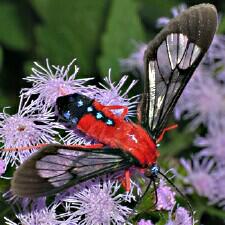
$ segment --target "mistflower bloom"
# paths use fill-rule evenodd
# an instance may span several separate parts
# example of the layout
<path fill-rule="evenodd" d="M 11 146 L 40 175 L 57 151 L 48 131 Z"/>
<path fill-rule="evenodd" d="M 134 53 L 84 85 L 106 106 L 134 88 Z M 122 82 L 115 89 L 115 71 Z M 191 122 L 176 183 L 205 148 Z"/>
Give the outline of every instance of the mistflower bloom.
<path fill-rule="evenodd" d="M 204 148 L 198 153 L 201 156 L 211 156 L 215 158 L 218 162 L 225 163 L 225 147 L 224 149 L 225 144 L 225 140 L 224 136 L 225 132 L 225 124 L 222 124 L 222 120 L 220 125 L 218 126 L 209 127 L 208 132 L 205 137 L 197 137 L 194 142 L 196 146 Z"/>
<path fill-rule="evenodd" d="M 6 169 L 6 165 L 4 161 L 1 159 L 0 160 L 0 176 L 4 173 Z"/>
<path fill-rule="evenodd" d="M 204 58 L 203 62 L 207 64 L 214 69 L 214 70 L 219 68 L 220 69 L 220 73 L 219 77 L 223 79 L 225 78 L 224 70 L 225 60 L 225 35 L 224 35 L 219 34 L 215 35 L 208 51 L 205 57 Z"/>
<path fill-rule="evenodd" d="M 98 90 L 94 98 L 98 101 L 104 105 L 109 106 L 113 105 L 122 106 L 128 107 L 128 117 L 131 116 L 135 116 L 136 114 L 136 108 L 139 101 L 138 100 L 138 95 L 130 97 L 129 99 L 128 95 L 129 91 L 134 87 L 137 82 L 136 80 L 133 80 L 128 87 L 123 93 L 122 88 L 123 87 L 128 78 L 128 76 L 123 76 L 119 82 L 117 84 L 111 80 L 111 70 L 109 70 L 109 76 L 104 79 L 105 83 L 105 84 L 100 83 L 100 85 L 104 88 Z M 123 110 L 118 109 L 120 110 L 111 110 L 114 112 L 120 114 Z"/>
<path fill-rule="evenodd" d="M 187 87 L 183 93 L 181 98 L 178 102 L 175 108 L 175 117 L 180 120 L 181 115 L 184 115 L 184 119 L 192 119 L 190 126 L 193 130 L 201 124 L 209 126 L 217 126 L 224 120 L 225 116 L 225 92 L 224 85 L 218 82 L 210 76 L 197 75 L 194 78 L 193 82 L 187 85 Z"/>
<path fill-rule="evenodd" d="M 136 224 L 139 225 L 155 225 L 150 221 L 152 220 L 146 220 L 142 219 Z"/>
<path fill-rule="evenodd" d="M 75 60 L 73 60 L 67 67 L 63 66 L 59 66 L 50 65 L 48 60 L 46 60 L 46 68 L 42 66 L 36 62 L 34 63 L 36 67 L 32 69 L 32 74 L 24 79 L 32 84 L 32 88 L 25 88 L 21 91 L 25 96 L 38 95 L 36 100 L 36 104 L 43 105 L 50 107 L 54 107 L 57 97 L 74 93 L 74 92 L 79 93 L 79 92 L 84 94 L 89 92 L 89 87 L 82 86 L 88 81 L 93 78 L 80 79 L 76 79 L 79 68 L 74 64 L 74 70 L 71 74 L 71 68 L 73 65 Z"/>
<path fill-rule="evenodd" d="M 225 198 L 225 193 L 224 189 L 225 181 L 225 165 L 216 163 L 214 159 L 204 158 L 206 157 L 203 158 L 197 155 L 196 154 L 193 158 L 192 156 L 192 162 L 188 160 L 181 159 L 181 163 L 184 167 L 187 172 L 187 176 L 183 178 L 184 182 L 187 184 L 191 184 L 197 193 L 201 196 L 207 197 L 210 200 L 209 203 L 216 204 L 218 203 L 221 207 L 222 202 Z M 189 189 L 190 193 L 194 190 Z M 223 202 L 223 203 L 225 207 L 225 202 Z"/>
<path fill-rule="evenodd" d="M 43 111 L 35 115 L 34 105 L 31 103 L 29 106 L 24 100 L 22 96 L 21 98 L 19 107 L 17 113 L 13 115 L 6 114 L 6 109 L 4 109 L 3 113 L 0 113 L 0 140 L 3 144 L 3 148 L 7 149 L 14 148 L 33 146 L 44 143 L 56 143 L 54 137 L 59 134 L 56 128 L 61 128 L 61 125 L 55 123 L 53 117 L 55 115 L 47 110 L 41 110 Z M 1 156 L 7 165 L 9 164 L 18 166 L 28 157 L 29 157 L 32 152 L 31 150 L 18 151 L 14 150 L 15 151 L 2 151 Z M 39 109 L 35 107 L 36 111 Z"/>
<path fill-rule="evenodd" d="M 131 214 L 132 210 L 128 207 L 121 205 L 125 200 L 125 194 L 119 194 L 118 191 L 121 185 L 115 179 L 101 178 L 104 180 L 100 180 L 100 178 L 98 178 L 93 181 L 87 182 L 83 185 L 78 186 L 81 187 L 68 197 L 63 200 L 66 202 L 66 210 L 70 213 L 71 217 L 79 219 L 77 225 L 96 225 L 123 224 L 130 224 L 126 222 L 127 217 Z"/>
<path fill-rule="evenodd" d="M 178 207 L 175 212 L 175 214 L 176 215 L 172 216 L 172 210 L 169 215 L 169 219 L 167 223 L 165 224 L 168 225 L 183 225 L 181 224 L 188 225 L 193 225 L 193 219 L 190 215 L 188 211 L 184 208 L 182 207 Z"/>
<path fill-rule="evenodd" d="M 68 213 L 62 213 L 57 215 L 56 210 L 57 209 L 59 205 L 53 203 L 49 206 L 47 207 L 43 201 L 44 200 L 38 200 L 37 203 L 32 205 L 32 209 L 28 209 L 28 207 L 27 206 L 23 207 L 18 214 L 16 214 L 16 218 L 21 222 L 17 223 L 16 223 L 6 217 L 4 218 L 5 220 L 5 224 L 10 225 L 71 225 L 76 224 L 76 220 L 75 219 L 71 219 Z M 23 203 L 21 203 L 22 205 L 23 206 Z"/>
<path fill-rule="evenodd" d="M 168 210 L 168 211 L 172 209 L 176 203 L 175 196 L 175 192 L 171 190 L 171 187 L 167 186 L 163 180 L 160 180 L 160 183 L 158 189 L 157 187 L 157 192 L 158 200 L 156 205 L 156 209 L 159 210 Z"/>
<path fill-rule="evenodd" d="M 177 16 L 187 9 L 187 5 L 183 3 L 177 6 L 172 8 L 171 11 L 172 16 L 175 17 Z M 162 17 L 158 19 L 156 25 L 158 27 L 163 27 L 167 25 L 169 23 L 170 19 L 171 18 L 166 17 Z"/>
<path fill-rule="evenodd" d="M 143 77 L 144 73 L 144 53 L 147 47 L 147 44 L 143 43 L 139 43 L 141 44 L 136 44 L 136 48 L 134 52 L 127 58 L 125 59 L 121 59 L 120 61 L 120 65 L 122 69 L 122 71 L 127 72 L 127 71 L 131 71 L 135 74 L 134 75 L 136 74 L 140 76 L 141 74 Z"/>

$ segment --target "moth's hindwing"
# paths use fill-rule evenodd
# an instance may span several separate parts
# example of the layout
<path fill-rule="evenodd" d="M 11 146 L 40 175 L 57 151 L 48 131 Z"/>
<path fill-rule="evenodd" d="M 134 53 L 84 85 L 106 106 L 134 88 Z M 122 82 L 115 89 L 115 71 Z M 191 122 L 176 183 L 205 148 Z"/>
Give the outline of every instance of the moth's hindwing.
<path fill-rule="evenodd" d="M 51 195 L 70 187 L 81 182 L 104 174 L 122 170 L 131 166 L 132 157 L 129 156 L 120 149 L 113 149 L 106 147 L 97 149 L 87 148 L 83 146 L 69 147 L 61 145 L 48 145 L 33 155 L 18 168 L 15 172 L 12 180 L 11 187 L 12 192 L 17 196 L 24 197 L 35 197 Z"/>
<path fill-rule="evenodd" d="M 169 114 L 173 109 L 184 88 L 209 47 L 215 33 L 217 26 L 217 13 L 215 7 L 209 4 L 201 4 L 190 8 L 177 17 L 171 20 L 167 26 L 150 42 L 145 53 L 145 66 L 146 74 L 145 78 L 144 91 L 140 105 L 139 104 L 140 122 L 148 131 L 155 140 L 160 135 L 166 123 Z"/>

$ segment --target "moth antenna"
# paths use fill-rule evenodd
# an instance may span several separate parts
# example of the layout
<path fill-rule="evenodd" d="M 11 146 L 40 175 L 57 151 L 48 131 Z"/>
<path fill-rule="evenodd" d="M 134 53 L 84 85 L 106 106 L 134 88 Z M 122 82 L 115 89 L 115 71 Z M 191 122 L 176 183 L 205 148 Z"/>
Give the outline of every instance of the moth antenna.
<path fill-rule="evenodd" d="M 158 198 L 157 189 L 155 181 L 154 177 L 153 179 L 152 177 L 154 190 L 155 198 L 155 202 L 154 204 L 155 208 L 158 202 Z"/>
<path fill-rule="evenodd" d="M 184 199 L 188 206 L 189 207 L 192 219 L 192 224 L 194 225 L 194 212 L 190 202 L 187 198 L 177 186 L 164 174 L 160 171 L 157 172 L 173 187 L 177 193 L 179 193 L 182 198 Z"/>

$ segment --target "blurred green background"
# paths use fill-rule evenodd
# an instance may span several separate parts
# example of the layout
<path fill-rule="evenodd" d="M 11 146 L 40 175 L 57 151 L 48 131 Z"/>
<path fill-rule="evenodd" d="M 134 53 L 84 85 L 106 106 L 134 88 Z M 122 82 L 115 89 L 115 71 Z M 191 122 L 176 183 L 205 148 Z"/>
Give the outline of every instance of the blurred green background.
<path fill-rule="evenodd" d="M 98 0 L 96 1 L 84 0 L 0 0 L 0 7 L 0 108 L 7 105 L 13 106 L 17 104 L 20 88 L 26 85 L 22 78 L 30 74 L 33 61 L 37 61 L 44 64 L 46 58 L 49 58 L 51 64 L 67 65 L 73 58 L 77 58 L 77 63 L 80 68 L 79 78 L 86 77 L 95 76 L 98 80 L 107 75 L 109 68 L 112 68 L 113 78 L 118 80 L 121 73 L 119 65 L 119 59 L 128 57 L 134 50 L 134 41 L 141 42 L 148 42 L 157 32 L 155 24 L 157 18 L 164 16 L 172 17 L 169 9 L 183 2 L 178 0 Z M 218 1 L 207 1 L 214 4 L 221 13 L 225 10 L 225 1 Z M 186 1 L 188 6 L 204 2 L 205 1 Z"/>
<path fill-rule="evenodd" d="M 205 1 L 158 0 L 52 0 L 0 0 L 0 110 L 5 106 L 12 106 L 16 108 L 18 101 L 18 96 L 21 88 L 28 85 L 21 79 L 30 74 L 33 61 L 37 61 L 44 65 L 47 57 L 51 64 L 67 65 L 73 58 L 77 58 L 76 64 L 80 67 L 79 78 L 90 77 L 96 77 L 96 81 L 101 81 L 102 78 L 108 74 L 108 69 L 112 67 L 112 80 L 119 80 L 121 74 L 121 70 L 119 64 L 119 59 L 127 58 L 135 49 L 134 42 L 149 42 L 154 35 L 160 30 L 156 28 L 156 20 L 160 17 L 171 17 L 171 8 L 185 2 L 189 6 L 205 2 Z M 166 148 L 171 150 L 170 155 L 177 155 L 180 150 L 186 148 L 193 142 L 193 134 L 180 134 L 179 131 L 171 132 L 170 138 L 174 141 L 167 144 Z M 219 31 L 221 33 L 225 32 L 225 20 L 223 16 L 225 9 L 225 1 L 216 0 L 214 1 L 206 1 L 216 6 L 221 16 Z M 221 219 L 217 223 L 212 212 L 203 216 L 202 221 L 212 225 L 220 225 L 225 217 L 222 211 L 216 211 L 213 209 L 216 216 Z"/>

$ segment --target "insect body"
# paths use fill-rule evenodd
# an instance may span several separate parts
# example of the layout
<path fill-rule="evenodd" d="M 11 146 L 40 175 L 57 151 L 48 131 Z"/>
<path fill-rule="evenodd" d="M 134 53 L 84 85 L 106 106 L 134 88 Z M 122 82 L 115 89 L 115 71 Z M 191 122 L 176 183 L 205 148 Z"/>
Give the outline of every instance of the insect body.
<path fill-rule="evenodd" d="M 145 129 L 138 125 L 134 123 L 123 120 L 127 111 L 126 107 L 114 106 L 105 106 L 96 101 L 92 100 L 85 96 L 78 94 L 71 94 L 63 97 L 59 97 L 56 104 L 59 117 L 61 121 L 67 124 L 67 126 L 73 127 L 74 126 L 88 135 L 92 137 L 100 142 L 109 146 L 112 148 L 119 148 L 128 153 L 132 155 L 139 162 L 139 166 L 146 167 L 156 162 L 156 159 L 159 154 L 158 153 L 155 142 L 148 134 Z M 114 114 L 111 110 L 121 108 L 125 111 L 119 116 Z"/>
<path fill-rule="evenodd" d="M 62 122 L 67 126 L 72 128 L 76 127 L 101 143 L 87 146 L 75 145 L 71 146 L 57 145 L 49 145 L 34 154 L 17 169 L 12 180 L 11 188 L 13 193 L 18 196 L 27 197 L 33 197 L 44 196 L 56 193 L 81 182 L 104 174 L 122 170 L 128 171 L 130 167 L 134 166 L 145 170 L 145 173 L 150 179 L 158 174 L 161 173 L 155 163 L 159 154 L 156 148 L 156 143 L 165 129 L 166 122 L 178 99 L 199 63 L 208 49 L 215 33 L 217 26 L 217 13 L 215 7 L 209 4 L 201 4 L 190 8 L 177 17 L 171 20 L 167 26 L 150 42 L 145 52 L 144 62 L 146 71 L 141 103 L 139 104 L 138 113 L 139 125 L 124 120 L 127 110 L 126 108 L 119 106 L 104 106 L 94 100 L 82 95 L 74 94 L 58 98 L 56 104 L 57 114 Z M 114 114 L 111 109 L 123 108 L 123 113 L 119 116 Z M 130 174 L 126 173 L 126 177 Z"/>

